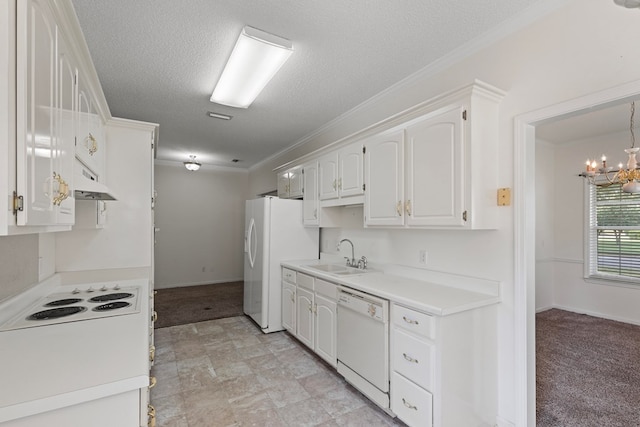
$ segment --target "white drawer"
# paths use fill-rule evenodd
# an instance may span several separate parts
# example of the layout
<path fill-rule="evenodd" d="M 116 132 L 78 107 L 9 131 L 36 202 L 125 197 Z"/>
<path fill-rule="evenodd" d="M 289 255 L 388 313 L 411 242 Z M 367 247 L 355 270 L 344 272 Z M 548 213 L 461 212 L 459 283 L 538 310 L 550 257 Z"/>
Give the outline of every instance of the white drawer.
<path fill-rule="evenodd" d="M 297 275 L 296 281 L 297 285 L 303 287 L 312 291 L 314 290 L 314 277 L 298 272 Z"/>
<path fill-rule="evenodd" d="M 393 333 L 392 364 L 392 369 L 426 389 L 433 391 L 435 351 L 435 346 L 408 334 L 398 328 L 394 328 Z"/>
<path fill-rule="evenodd" d="M 335 284 L 316 278 L 315 281 L 315 293 L 323 295 L 329 298 L 333 301 L 337 301 L 337 287 Z"/>
<path fill-rule="evenodd" d="M 393 304 L 392 311 L 392 320 L 395 325 L 404 329 L 423 336 L 430 339 L 435 339 L 435 320 L 433 316 L 423 313 L 395 304 Z"/>
<path fill-rule="evenodd" d="M 425 390 L 398 374 L 394 372 L 391 379 L 391 410 L 403 421 L 410 427 L 430 427 L 433 425 L 432 394 Z"/>
<path fill-rule="evenodd" d="M 296 271 L 286 268 L 283 267 L 282 272 L 282 278 L 283 280 L 293 284 L 297 283 L 296 282 Z"/>

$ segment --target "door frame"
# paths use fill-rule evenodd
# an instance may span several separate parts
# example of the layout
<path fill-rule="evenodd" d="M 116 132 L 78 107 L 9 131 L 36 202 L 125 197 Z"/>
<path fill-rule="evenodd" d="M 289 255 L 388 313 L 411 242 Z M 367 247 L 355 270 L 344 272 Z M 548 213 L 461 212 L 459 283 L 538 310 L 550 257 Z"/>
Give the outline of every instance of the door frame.
<path fill-rule="evenodd" d="M 515 355 L 515 426 L 533 426 L 536 422 L 536 403 L 535 388 L 536 384 L 535 361 L 535 163 L 535 126 L 582 114 L 595 109 L 605 108 L 627 102 L 640 97 L 640 80 L 634 81 L 520 115 L 514 117 L 514 287 Z M 580 169 L 581 164 L 576 164 L 576 174 Z"/>

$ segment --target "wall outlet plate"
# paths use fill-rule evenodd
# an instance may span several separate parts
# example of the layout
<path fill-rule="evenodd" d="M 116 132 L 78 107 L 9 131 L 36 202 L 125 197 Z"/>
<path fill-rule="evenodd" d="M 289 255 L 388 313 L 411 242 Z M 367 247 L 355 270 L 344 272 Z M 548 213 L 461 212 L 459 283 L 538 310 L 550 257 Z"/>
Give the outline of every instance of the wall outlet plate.
<path fill-rule="evenodd" d="M 425 265 L 427 264 L 428 254 L 426 250 L 422 249 L 420 251 L 419 249 L 418 259 L 418 263 L 421 265 Z"/>

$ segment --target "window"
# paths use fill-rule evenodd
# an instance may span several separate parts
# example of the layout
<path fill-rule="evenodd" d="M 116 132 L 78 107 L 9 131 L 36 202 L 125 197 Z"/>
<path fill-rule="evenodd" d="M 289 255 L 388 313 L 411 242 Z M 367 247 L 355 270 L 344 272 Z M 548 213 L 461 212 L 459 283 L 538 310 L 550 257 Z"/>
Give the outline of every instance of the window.
<path fill-rule="evenodd" d="M 587 222 L 586 250 L 585 277 L 636 282 L 640 283 L 640 194 L 623 193 L 620 185 L 613 185 L 606 187 L 598 187 L 594 185 L 588 185 Z"/>

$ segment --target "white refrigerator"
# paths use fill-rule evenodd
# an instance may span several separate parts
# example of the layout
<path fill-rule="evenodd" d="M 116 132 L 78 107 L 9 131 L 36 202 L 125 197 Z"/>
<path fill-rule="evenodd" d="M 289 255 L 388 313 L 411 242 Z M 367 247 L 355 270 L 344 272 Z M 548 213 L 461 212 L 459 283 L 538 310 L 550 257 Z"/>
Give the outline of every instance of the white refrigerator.
<path fill-rule="evenodd" d="M 244 313 L 251 317 L 262 329 L 266 333 L 283 330 L 281 319 L 281 261 L 300 259 L 317 259 L 319 255 L 319 228 L 303 227 L 302 216 L 302 201 L 272 197 L 265 197 L 246 201 L 244 251 Z"/>

